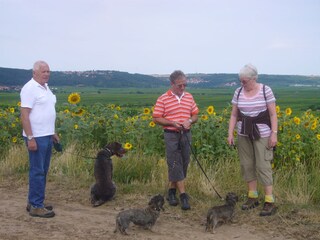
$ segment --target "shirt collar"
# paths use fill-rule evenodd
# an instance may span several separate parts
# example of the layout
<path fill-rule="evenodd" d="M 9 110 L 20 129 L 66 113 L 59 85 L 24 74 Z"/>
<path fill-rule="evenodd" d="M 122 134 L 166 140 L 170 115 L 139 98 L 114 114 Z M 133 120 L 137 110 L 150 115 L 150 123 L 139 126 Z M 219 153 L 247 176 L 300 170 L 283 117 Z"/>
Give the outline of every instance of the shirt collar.
<path fill-rule="evenodd" d="M 33 78 L 31 79 L 35 85 L 46 90 L 47 88 L 48 90 L 48 85 L 49 84 L 45 83 L 45 86 L 43 86 L 34 79 Z"/>
<path fill-rule="evenodd" d="M 171 89 L 170 88 L 167 92 L 167 95 L 170 96 L 174 96 L 178 98 L 180 97 L 178 96 L 177 95 L 173 93 Z M 180 98 L 181 99 L 185 94 L 185 92 L 183 92 Z"/>

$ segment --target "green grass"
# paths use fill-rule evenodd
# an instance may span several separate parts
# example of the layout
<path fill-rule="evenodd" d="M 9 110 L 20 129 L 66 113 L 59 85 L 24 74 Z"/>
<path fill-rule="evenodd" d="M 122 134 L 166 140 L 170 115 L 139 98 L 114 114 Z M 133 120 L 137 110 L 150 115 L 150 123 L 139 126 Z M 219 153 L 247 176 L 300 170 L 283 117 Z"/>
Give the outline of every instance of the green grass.
<path fill-rule="evenodd" d="M 158 96 L 159 96 L 167 90 L 166 88 L 152 89 L 146 89 L 130 88 L 118 89 L 83 87 L 64 87 L 55 89 L 59 105 L 67 102 L 68 95 L 72 92 L 78 92 L 81 96 L 81 104 L 90 106 L 95 103 L 100 102 L 104 104 L 114 104 L 124 106 L 149 107 L 153 106 Z M 277 104 L 284 108 L 291 107 L 293 111 L 301 112 L 310 108 L 315 111 L 320 105 L 320 100 L 318 96 L 320 95 L 320 88 L 312 88 L 304 87 L 302 88 L 292 87 L 286 88 L 277 88 L 273 89 L 277 99 Z M 212 89 L 188 89 L 193 95 L 199 107 L 204 108 L 211 105 L 215 107 L 216 111 L 220 111 L 229 105 L 234 92 L 234 88 L 216 88 Z M 0 106 L 15 106 L 19 100 L 19 92 L 14 92 L 10 93 L 4 92 L 0 92 Z"/>

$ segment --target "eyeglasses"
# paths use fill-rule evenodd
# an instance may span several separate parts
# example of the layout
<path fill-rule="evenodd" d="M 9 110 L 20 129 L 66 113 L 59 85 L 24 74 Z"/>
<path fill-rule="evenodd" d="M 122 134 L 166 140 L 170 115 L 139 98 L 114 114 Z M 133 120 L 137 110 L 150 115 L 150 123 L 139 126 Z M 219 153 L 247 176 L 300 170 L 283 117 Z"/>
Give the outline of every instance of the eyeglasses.
<path fill-rule="evenodd" d="M 241 82 L 247 82 L 251 80 L 252 80 L 252 78 L 246 77 L 241 77 L 243 78 L 239 78 L 239 82 L 243 83 Z"/>
<path fill-rule="evenodd" d="M 185 87 L 187 87 L 187 84 L 173 84 L 176 86 L 180 88 Z"/>

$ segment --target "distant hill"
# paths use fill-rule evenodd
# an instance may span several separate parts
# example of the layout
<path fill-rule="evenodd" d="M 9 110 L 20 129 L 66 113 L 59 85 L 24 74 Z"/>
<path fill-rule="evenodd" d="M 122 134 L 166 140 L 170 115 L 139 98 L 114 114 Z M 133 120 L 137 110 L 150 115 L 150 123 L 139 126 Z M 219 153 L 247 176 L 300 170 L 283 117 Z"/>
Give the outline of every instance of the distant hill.
<path fill-rule="evenodd" d="M 50 86 L 74 86 L 79 85 L 84 86 L 105 87 L 109 88 L 132 87 L 139 87 L 143 88 L 158 87 L 167 85 L 164 81 L 152 76 L 140 74 L 131 74 L 126 72 L 112 71 L 52 71 L 50 77 Z M 0 86 L 23 86 L 26 82 L 32 78 L 32 70 L 28 70 L 5 68 L 0 68 Z"/>
<path fill-rule="evenodd" d="M 168 79 L 168 75 L 155 75 L 133 74 L 126 72 L 102 70 L 94 70 L 90 71 L 51 71 L 50 84 L 52 86 L 87 86 L 111 88 L 126 88 L 130 87 L 149 88 L 165 87 L 169 86 Z M 229 86 L 239 86 L 238 75 L 236 74 L 213 74 L 193 73 L 188 75 L 188 84 L 195 88 L 209 88 Z M 297 86 L 315 86 L 320 87 L 320 76 L 281 75 L 271 75 L 261 74 L 259 77 L 259 81 L 271 86 L 275 86 L 280 87 L 296 85 Z M 5 68 L 0 68 L 0 86 L 23 86 L 32 76 L 32 70 Z"/>

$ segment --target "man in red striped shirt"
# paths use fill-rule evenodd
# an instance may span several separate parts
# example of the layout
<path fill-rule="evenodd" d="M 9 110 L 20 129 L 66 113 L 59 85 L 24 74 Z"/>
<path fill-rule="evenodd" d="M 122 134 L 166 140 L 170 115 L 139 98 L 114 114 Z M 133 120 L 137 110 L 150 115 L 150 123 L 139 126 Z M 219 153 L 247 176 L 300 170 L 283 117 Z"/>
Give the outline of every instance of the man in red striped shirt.
<path fill-rule="evenodd" d="M 185 190 L 184 180 L 187 175 L 187 171 L 190 160 L 191 135 L 190 128 L 193 123 L 197 122 L 199 110 L 191 94 L 185 91 L 187 84 L 187 80 L 185 75 L 181 70 L 176 70 L 170 76 L 171 88 L 157 99 L 153 114 L 153 118 L 154 122 L 162 126 L 164 130 L 164 139 L 166 147 L 166 155 L 168 168 L 169 190 L 167 199 L 171 206 L 178 206 L 178 200 L 176 197 L 176 190 L 178 189 L 180 196 L 181 207 L 184 211 L 190 209 L 189 198 Z"/>

